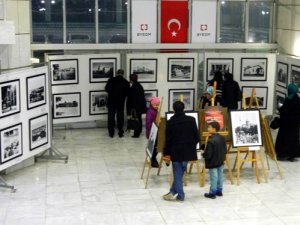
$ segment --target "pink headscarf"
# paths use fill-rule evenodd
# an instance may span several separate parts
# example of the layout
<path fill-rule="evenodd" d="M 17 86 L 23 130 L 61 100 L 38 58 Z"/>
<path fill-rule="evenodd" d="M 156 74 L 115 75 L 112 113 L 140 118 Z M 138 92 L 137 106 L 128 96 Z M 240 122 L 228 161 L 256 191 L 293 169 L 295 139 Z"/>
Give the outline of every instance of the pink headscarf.
<path fill-rule="evenodd" d="M 155 104 L 155 105 L 160 103 L 160 99 L 157 97 L 154 96 L 150 98 L 150 101 L 151 105 L 154 104 Z"/>

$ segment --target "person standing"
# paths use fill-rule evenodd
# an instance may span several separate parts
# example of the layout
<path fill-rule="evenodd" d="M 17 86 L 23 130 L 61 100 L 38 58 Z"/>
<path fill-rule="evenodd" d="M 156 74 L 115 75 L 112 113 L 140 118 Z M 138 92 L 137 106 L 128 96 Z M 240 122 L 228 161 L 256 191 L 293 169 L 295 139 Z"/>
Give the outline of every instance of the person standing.
<path fill-rule="evenodd" d="M 180 101 L 176 101 L 173 105 L 173 109 L 175 113 L 167 122 L 166 127 L 166 143 L 165 148 L 164 155 L 170 155 L 172 163 L 173 175 L 174 176 L 173 183 L 170 190 L 167 194 L 163 195 L 163 200 L 174 201 L 184 201 L 185 195 L 183 188 L 183 175 L 187 168 L 188 161 L 192 161 L 197 160 L 197 155 L 196 146 L 199 141 L 199 134 L 195 118 L 185 115 L 184 110 L 184 103 Z"/>
<path fill-rule="evenodd" d="M 210 188 L 209 193 L 205 193 L 204 196 L 207 198 L 215 199 L 217 195 L 218 196 L 223 196 L 223 165 L 225 160 L 227 149 L 226 141 L 224 137 L 217 133 L 220 129 L 219 122 L 213 121 L 208 124 L 208 131 L 211 135 L 208 140 L 205 150 L 201 151 L 202 155 L 205 160 L 205 165 L 208 170 L 209 168 L 210 180 Z"/>
<path fill-rule="evenodd" d="M 286 159 L 292 162 L 296 159 L 294 158 L 300 156 L 299 131 L 300 119 L 300 99 L 297 94 L 298 90 L 298 85 L 291 83 L 288 87 L 288 96 L 285 100 L 281 108 L 279 108 L 280 118 L 280 125 L 277 136 L 275 144 L 275 148 L 278 160 L 282 160 Z"/>
<path fill-rule="evenodd" d="M 107 106 L 108 108 L 108 128 L 109 136 L 112 137 L 114 136 L 115 126 L 115 115 L 117 115 L 117 121 L 118 133 L 119 137 L 123 137 L 124 136 L 124 132 L 123 128 L 124 124 L 124 106 L 126 98 L 128 95 L 130 86 L 128 81 L 123 77 L 124 75 L 124 71 L 123 69 L 119 69 L 116 76 L 109 79 L 105 87 L 105 90 L 108 94 Z"/>
<path fill-rule="evenodd" d="M 227 110 L 238 109 L 238 101 L 241 101 L 242 94 L 238 83 L 233 79 L 233 75 L 230 73 L 226 73 L 224 76 L 225 80 L 223 84 L 222 97 L 223 107 L 227 107 L 229 109 Z"/>
<path fill-rule="evenodd" d="M 216 82 L 217 86 L 216 84 L 216 91 L 215 102 L 221 103 L 219 104 L 223 106 L 222 98 L 223 82 L 224 82 L 223 79 L 223 75 L 221 71 L 215 71 L 214 74 L 214 78 L 209 81 L 208 82 L 206 88 L 207 86 L 206 90 L 209 86 L 214 86 L 214 82 Z"/>
<path fill-rule="evenodd" d="M 136 74 L 132 74 L 131 76 L 130 74 L 130 79 L 131 87 L 130 87 L 128 96 L 127 101 L 127 115 L 130 115 L 135 114 L 138 119 L 140 125 L 138 129 L 134 130 L 134 134 L 132 137 L 137 139 L 140 135 L 142 131 L 142 115 L 144 112 L 145 114 L 147 109 L 146 104 L 145 96 L 143 86 L 138 82 L 138 78 Z"/>

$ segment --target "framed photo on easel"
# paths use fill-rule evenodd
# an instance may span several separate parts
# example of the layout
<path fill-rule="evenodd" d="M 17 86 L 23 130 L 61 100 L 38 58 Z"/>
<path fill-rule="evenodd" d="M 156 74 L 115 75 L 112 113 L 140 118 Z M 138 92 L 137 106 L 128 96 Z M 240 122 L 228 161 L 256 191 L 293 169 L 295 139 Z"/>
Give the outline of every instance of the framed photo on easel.
<path fill-rule="evenodd" d="M 157 125 L 153 122 L 152 124 L 150 133 L 146 148 L 147 156 L 148 154 L 149 158 L 151 158 L 154 150 L 156 139 L 158 131 L 158 129 Z"/>

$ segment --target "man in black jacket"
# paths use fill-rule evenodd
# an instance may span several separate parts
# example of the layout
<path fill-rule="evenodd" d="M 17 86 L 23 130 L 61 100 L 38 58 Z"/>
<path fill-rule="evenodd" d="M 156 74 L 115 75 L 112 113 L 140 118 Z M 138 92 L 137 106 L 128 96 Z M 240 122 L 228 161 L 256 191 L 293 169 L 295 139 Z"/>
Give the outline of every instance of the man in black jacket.
<path fill-rule="evenodd" d="M 186 116 L 184 112 L 184 104 L 180 101 L 176 101 L 173 106 L 175 113 L 167 122 L 166 127 L 166 143 L 164 155 L 170 155 L 172 163 L 174 180 L 171 188 L 169 193 L 163 196 L 163 200 L 173 200 L 184 201 L 185 195 L 183 189 L 183 184 L 182 179 L 187 166 L 188 161 L 192 161 L 197 160 L 196 146 L 199 141 L 199 135 L 196 122 L 194 118 L 190 116 Z"/>
<path fill-rule="evenodd" d="M 115 120 L 115 116 L 117 113 L 117 121 L 118 133 L 119 137 L 123 137 L 124 133 L 123 127 L 124 123 L 124 108 L 125 100 L 128 95 L 130 86 L 129 82 L 123 77 L 124 73 L 124 69 L 119 69 L 116 76 L 112 78 L 109 79 L 105 87 L 105 90 L 108 94 L 107 106 L 108 108 L 108 128 L 109 136 L 112 137 L 114 136 Z"/>
<path fill-rule="evenodd" d="M 227 149 L 226 141 L 224 137 L 217 133 L 220 129 L 219 122 L 213 121 L 208 124 L 208 131 L 211 135 L 209 138 L 205 151 L 202 154 L 205 160 L 205 166 L 209 169 L 210 179 L 210 189 L 209 193 L 205 193 L 204 196 L 208 198 L 215 199 L 216 195 L 221 196 L 223 195 L 222 191 L 223 187 L 223 164 L 225 160 Z"/>
<path fill-rule="evenodd" d="M 241 101 L 242 99 L 242 95 L 238 82 L 237 82 L 233 79 L 233 75 L 229 73 L 226 73 L 224 76 L 225 80 L 223 84 L 222 97 L 223 107 L 227 107 L 229 109 L 227 110 L 237 109 L 238 107 L 238 101 Z"/>

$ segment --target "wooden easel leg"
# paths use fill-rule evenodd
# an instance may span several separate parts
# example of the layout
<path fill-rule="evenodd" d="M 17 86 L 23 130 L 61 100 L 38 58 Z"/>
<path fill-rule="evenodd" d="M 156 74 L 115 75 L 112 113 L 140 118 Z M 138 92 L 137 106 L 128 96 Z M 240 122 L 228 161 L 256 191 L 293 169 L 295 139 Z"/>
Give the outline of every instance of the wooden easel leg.
<path fill-rule="evenodd" d="M 269 161 L 267 154 L 265 154 L 265 157 L 267 162 L 268 170 L 270 170 L 270 166 Z"/>
<path fill-rule="evenodd" d="M 200 187 L 204 187 L 205 183 L 205 173 L 204 175 L 203 170 L 201 174 L 200 163 L 197 159 L 196 166 L 197 172 L 199 184 Z"/>
<path fill-rule="evenodd" d="M 194 163 L 195 162 L 191 162 L 190 165 L 188 172 L 190 174 L 191 174 Z"/>
<path fill-rule="evenodd" d="M 261 162 L 262 170 L 265 181 L 266 184 L 268 182 L 267 175 L 265 169 L 263 159 L 262 152 L 261 149 L 259 154 L 260 156 L 259 157 Z"/>
<path fill-rule="evenodd" d="M 163 161 L 163 157 L 161 156 L 159 164 L 159 167 L 157 172 L 157 176 L 161 175 L 160 174 L 161 169 L 162 167 Z"/>
<path fill-rule="evenodd" d="M 279 164 L 277 160 L 277 159 L 276 155 L 274 159 L 275 160 L 276 166 L 277 167 L 281 180 L 283 178 L 281 170 Z"/>
<path fill-rule="evenodd" d="M 241 184 L 240 183 L 240 171 L 241 167 L 240 163 L 241 165 L 240 160 L 240 152 L 238 149 L 237 154 L 237 159 L 236 157 L 237 166 L 237 185 Z"/>
<path fill-rule="evenodd" d="M 141 179 L 143 179 L 144 171 L 145 171 L 145 167 L 146 167 L 148 163 L 147 158 L 147 154 L 144 162 L 143 171 L 142 169 Z"/>
<path fill-rule="evenodd" d="M 234 184 L 232 172 L 230 166 L 230 162 L 228 156 L 228 154 L 226 154 L 226 157 L 225 162 L 228 169 L 230 181 L 231 181 L 231 184 Z"/>
<path fill-rule="evenodd" d="M 148 181 L 150 173 L 152 166 L 151 168 L 151 163 L 147 162 L 148 164 L 148 170 L 145 184 L 145 189 L 147 189 Z"/>
<path fill-rule="evenodd" d="M 256 152 L 254 150 L 252 153 L 252 159 L 255 164 L 255 171 L 257 179 L 257 183 L 260 183 L 260 178 L 258 169 L 258 165 L 256 156 Z"/>

